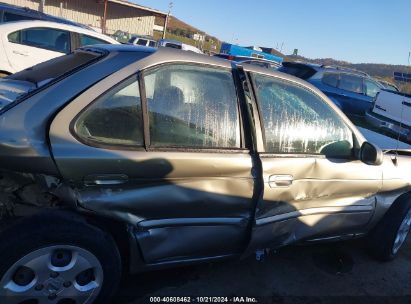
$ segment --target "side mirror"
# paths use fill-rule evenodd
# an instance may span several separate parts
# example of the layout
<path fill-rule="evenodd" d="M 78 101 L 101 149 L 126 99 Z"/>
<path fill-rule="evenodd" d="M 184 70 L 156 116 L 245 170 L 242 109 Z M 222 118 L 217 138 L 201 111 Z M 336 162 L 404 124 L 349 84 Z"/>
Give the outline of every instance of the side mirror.
<path fill-rule="evenodd" d="M 384 156 L 383 152 L 380 148 L 369 142 L 364 142 L 361 147 L 360 152 L 360 160 L 369 165 L 375 165 L 377 166 L 382 164 L 383 162 Z"/>

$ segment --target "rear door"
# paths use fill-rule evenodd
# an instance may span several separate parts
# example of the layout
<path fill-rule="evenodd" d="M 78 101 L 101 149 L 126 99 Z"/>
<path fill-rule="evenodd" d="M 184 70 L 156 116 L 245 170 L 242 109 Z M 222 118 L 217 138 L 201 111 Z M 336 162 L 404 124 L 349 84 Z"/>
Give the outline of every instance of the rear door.
<path fill-rule="evenodd" d="M 368 165 L 354 158 L 354 142 L 353 133 L 342 118 L 314 91 L 298 83 L 259 73 L 251 73 L 259 108 L 263 146 L 258 148 L 261 159 L 264 184 L 263 196 L 256 209 L 256 217 L 252 245 L 261 248 L 266 244 L 280 246 L 300 240 L 335 237 L 355 234 L 364 231 L 374 211 L 376 200 L 376 194 L 382 185 L 382 171 L 380 167 Z"/>
<path fill-rule="evenodd" d="M 3 40 L 7 56 L 15 72 L 22 70 L 42 62 L 70 53 L 70 34 L 68 31 L 49 28 L 29 28 L 10 33 L 2 38 Z"/>
<path fill-rule="evenodd" d="M 109 77 L 77 98 L 55 118 L 51 126 L 50 137 L 54 156 L 62 176 L 77 186 L 79 204 L 84 208 L 128 222 L 132 227 L 146 262 L 153 263 L 230 255 L 240 253 L 246 244 L 250 219 L 254 211 L 253 196 L 254 187 L 253 162 L 248 149 L 244 143 L 239 103 L 231 68 L 191 64 L 167 64 L 154 67 L 120 81 L 118 75 Z"/>

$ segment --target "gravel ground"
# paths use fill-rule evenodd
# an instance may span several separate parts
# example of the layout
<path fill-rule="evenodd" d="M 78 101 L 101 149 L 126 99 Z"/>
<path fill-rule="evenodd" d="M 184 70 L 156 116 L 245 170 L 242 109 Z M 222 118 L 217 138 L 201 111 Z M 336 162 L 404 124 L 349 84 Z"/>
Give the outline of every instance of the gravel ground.
<path fill-rule="evenodd" d="M 317 245 L 288 247 L 271 254 L 262 262 L 258 262 L 252 257 L 247 259 L 158 271 L 129 277 L 123 284 L 115 303 L 126 304 L 152 303 L 149 297 L 176 297 L 191 296 L 191 303 L 198 303 L 195 297 L 208 297 L 212 296 L 227 297 L 232 300 L 236 297 L 254 297 L 258 303 L 405 303 L 411 303 L 411 237 L 404 246 L 396 260 L 386 263 L 377 262 L 368 256 L 364 247 L 364 241 L 360 240 L 340 243 L 332 243 Z"/>

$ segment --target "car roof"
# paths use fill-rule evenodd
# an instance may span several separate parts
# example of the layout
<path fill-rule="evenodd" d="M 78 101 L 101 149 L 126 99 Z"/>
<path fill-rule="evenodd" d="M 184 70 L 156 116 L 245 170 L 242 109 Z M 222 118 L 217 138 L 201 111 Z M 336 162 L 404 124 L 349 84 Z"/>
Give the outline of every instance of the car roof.
<path fill-rule="evenodd" d="M 111 53 L 112 52 L 144 52 L 153 53 L 157 51 L 157 48 L 128 44 L 122 44 L 119 43 L 115 44 L 98 44 L 90 46 L 86 46 L 81 48 L 79 48 L 79 50 L 84 49 L 92 51 L 95 50 L 99 50 L 105 52 Z"/>
<path fill-rule="evenodd" d="M 153 64 L 164 63 L 174 63 L 179 62 L 196 63 L 210 65 L 214 65 L 229 68 L 231 68 L 231 62 L 221 58 L 206 55 L 189 51 L 179 50 L 181 49 L 169 48 L 165 47 L 157 48 L 150 47 L 125 44 L 110 45 L 108 44 L 101 44 L 99 45 L 94 45 L 87 47 L 88 46 L 79 49 L 85 49 L 91 51 L 95 50 L 97 51 L 109 53 L 114 52 L 137 52 L 155 53 L 155 57 L 153 57 Z M 144 59 L 150 61 L 148 58 Z M 147 65 L 151 65 L 150 63 Z"/>
<path fill-rule="evenodd" d="M 283 62 L 283 66 L 290 66 L 294 65 L 295 66 L 299 65 L 302 66 L 306 66 L 315 69 L 317 72 L 322 71 L 330 71 L 344 73 L 353 74 L 370 78 L 372 78 L 371 76 L 364 72 L 354 69 L 346 67 L 333 65 L 317 64 L 308 62 L 300 61 L 289 61 L 287 62 Z"/>
<path fill-rule="evenodd" d="M 132 35 L 131 38 L 139 38 L 148 40 L 152 40 L 155 41 L 155 39 L 149 36 L 139 35 Z"/>
<path fill-rule="evenodd" d="M 107 41 L 113 44 L 118 44 L 120 43 L 110 37 L 91 30 L 73 25 L 55 22 L 39 20 L 21 20 L 23 21 L 9 22 L 0 24 L 0 32 L 6 33 L 14 31 L 21 30 L 26 28 L 39 27 L 44 27 L 65 30 L 78 33 L 85 34 Z"/>
<path fill-rule="evenodd" d="M 23 13 L 28 13 L 26 12 L 35 13 L 38 15 L 42 15 L 41 14 L 47 15 L 38 11 L 33 10 L 27 7 L 22 7 L 10 4 L 4 3 L 0 3 L 0 9 L 3 10 L 13 11 L 18 12 L 16 11 Z"/>
<path fill-rule="evenodd" d="M 182 44 L 182 42 L 176 40 L 166 39 L 160 39 L 159 42 L 170 43 L 178 44 Z"/>

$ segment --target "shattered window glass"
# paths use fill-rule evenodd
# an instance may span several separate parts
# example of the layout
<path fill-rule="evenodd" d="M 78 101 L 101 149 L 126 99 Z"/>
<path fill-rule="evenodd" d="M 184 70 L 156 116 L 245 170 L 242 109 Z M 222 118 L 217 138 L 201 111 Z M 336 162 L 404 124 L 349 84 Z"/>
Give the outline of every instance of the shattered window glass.
<path fill-rule="evenodd" d="M 256 74 L 254 77 L 264 125 L 266 151 L 272 153 L 320 154 L 332 157 L 345 157 L 349 158 L 352 154 L 353 142 L 353 137 L 351 131 L 331 108 L 319 97 L 311 92 L 299 86 L 270 77 Z"/>
<path fill-rule="evenodd" d="M 240 148 L 240 138 L 239 115 L 237 105 L 237 98 L 232 74 L 229 70 L 189 65 L 170 65 L 157 68 L 147 73 L 144 77 L 149 116 L 151 146 L 160 147 L 174 147 L 225 148 Z"/>

